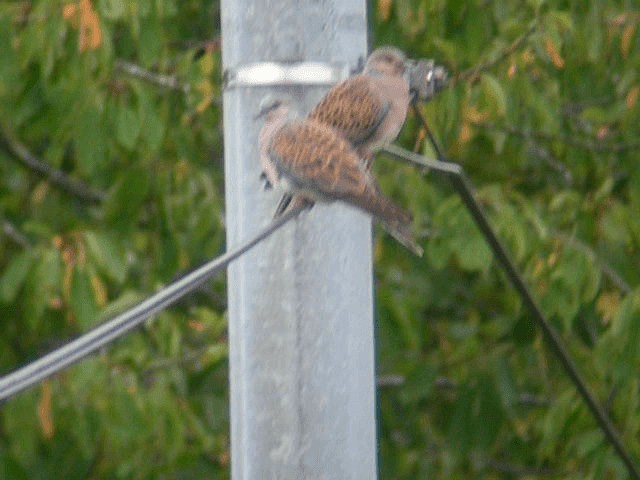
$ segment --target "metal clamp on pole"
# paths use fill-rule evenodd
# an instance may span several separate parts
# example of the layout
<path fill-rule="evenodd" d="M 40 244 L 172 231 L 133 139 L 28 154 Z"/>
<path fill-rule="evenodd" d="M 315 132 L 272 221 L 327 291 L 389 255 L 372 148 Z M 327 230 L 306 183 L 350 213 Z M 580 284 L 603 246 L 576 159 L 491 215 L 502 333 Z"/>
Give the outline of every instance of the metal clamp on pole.
<path fill-rule="evenodd" d="M 223 89 L 228 89 L 242 87 L 295 85 L 311 85 L 320 86 L 325 85 L 329 86 L 335 84 L 349 76 L 350 70 L 347 64 L 335 64 L 320 62 L 303 62 L 289 63 L 267 62 L 257 62 L 226 69 L 223 75 Z"/>

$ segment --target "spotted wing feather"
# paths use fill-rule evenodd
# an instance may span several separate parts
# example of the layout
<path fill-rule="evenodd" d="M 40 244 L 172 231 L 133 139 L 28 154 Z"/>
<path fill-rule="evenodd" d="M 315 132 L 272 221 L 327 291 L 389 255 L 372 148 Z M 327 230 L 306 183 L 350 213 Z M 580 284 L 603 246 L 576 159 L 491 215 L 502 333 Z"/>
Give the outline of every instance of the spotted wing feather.
<path fill-rule="evenodd" d="M 408 224 L 412 218 L 410 213 L 397 206 L 380 193 L 371 175 L 362 168 L 359 157 L 348 142 L 328 126 L 314 121 L 307 120 L 291 122 L 277 132 L 274 136 L 270 146 L 269 155 L 280 175 L 286 178 L 294 190 L 304 193 L 317 200 L 342 200 L 370 213 L 391 224 Z"/>
<path fill-rule="evenodd" d="M 333 87 L 321 100 L 309 114 L 308 118 L 332 127 L 341 133 L 343 137 L 356 147 L 370 139 L 375 133 L 389 111 L 390 104 L 382 99 L 371 78 L 365 75 L 357 75 Z"/>

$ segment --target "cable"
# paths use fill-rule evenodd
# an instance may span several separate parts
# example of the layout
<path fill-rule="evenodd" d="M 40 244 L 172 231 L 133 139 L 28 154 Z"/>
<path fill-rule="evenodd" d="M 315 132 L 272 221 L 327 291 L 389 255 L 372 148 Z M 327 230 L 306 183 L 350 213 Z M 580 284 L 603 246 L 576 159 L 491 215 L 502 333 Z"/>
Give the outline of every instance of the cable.
<path fill-rule="evenodd" d="M 476 199 L 472 186 L 460 165 L 447 161 L 438 145 L 417 105 L 413 101 L 413 107 L 418 118 L 424 127 L 436 153 L 439 160 L 434 161 L 392 145 L 383 148 L 388 154 L 398 159 L 420 165 L 445 174 L 451 182 L 453 187 L 464 203 L 511 282 L 543 332 L 545 338 L 556 355 L 606 437 L 626 466 L 632 478 L 640 480 L 640 472 L 630 454 L 627 450 L 608 415 L 598 402 L 595 395 L 588 386 L 570 356 L 559 335 L 547 319 L 530 292 L 517 268 L 489 223 L 487 218 Z"/>
<path fill-rule="evenodd" d="M 69 343 L 18 369 L 0 378 L 0 402 L 36 383 L 45 379 L 101 348 L 107 345 L 139 325 L 149 317 L 175 302 L 198 287 L 209 278 L 223 269 L 234 260 L 252 248 L 299 214 L 304 208 L 290 210 L 270 223 L 248 241 L 216 258 L 171 284 L 132 308 L 96 327 Z"/>

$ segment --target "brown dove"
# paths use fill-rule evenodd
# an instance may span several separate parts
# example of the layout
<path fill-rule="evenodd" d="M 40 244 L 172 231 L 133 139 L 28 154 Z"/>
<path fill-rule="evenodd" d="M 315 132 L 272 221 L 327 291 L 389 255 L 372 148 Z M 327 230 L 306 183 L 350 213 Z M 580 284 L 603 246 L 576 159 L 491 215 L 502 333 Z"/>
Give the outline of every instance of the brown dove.
<path fill-rule="evenodd" d="M 407 61 L 405 55 L 399 49 L 392 47 L 382 47 L 373 51 L 368 58 L 362 73 L 351 77 L 333 87 L 309 113 L 308 118 L 329 125 L 339 131 L 356 149 L 369 167 L 374 152 L 384 145 L 395 140 L 405 120 L 410 100 L 410 87 L 407 72 Z"/>
<path fill-rule="evenodd" d="M 321 122 L 334 128 L 355 147 L 368 169 L 376 151 L 383 146 L 394 141 L 404 123 L 411 96 L 415 95 L 421 100 L 428 100 L 439 90 L 443 88 L 446 81 L 446 71 L 431 60 L 407 60 L 403 52 L 394 47 L 386 46 L 374 50 L 369 57 L 362 73 L 351 77 L 333 87 L 309 113 L 308 118 Z M 287 209 L 292 197 L 286 194 L 281 200 L 276 211 L 277 216 Z"/>
<path fill-rule="evenodd" d="M 412 221 L 412 215 L 381 194 L 372 175 L 363 165 L 360 157 L 351 144 L 330 127 L 312 119 L 299 119 L 291 118 L 288 102 L 277 98 L 262 109 L 261 114 L 267 117 L 259 136 L 259 146 L 262 169 L 270 185 L 281 187 L 306 203 L 318 201 L 324 202 L 343 201 L 372 215 L 386 224 L 396 228 L 401 228 Z"/>
<path fill-rule="evenodd" d="M 410 98 L 409 87 L 409 80 L 405 74 L 407 61 L 403 52 L 395 47 L 379 47 L 371 53 L 366 62 L 363 73 L 351 77 L 331 88 L 306 117 L 336 129 L 356 149 L 366 168 L 370 168 L 375 151 L 396 138 L 405 120 Z M 292 199 L 291 194 L 284 194 L 276 209 L 275 216 L 282 214 L 288 207 Z M 412 76 L 417 81 L 419 77 Z"/>

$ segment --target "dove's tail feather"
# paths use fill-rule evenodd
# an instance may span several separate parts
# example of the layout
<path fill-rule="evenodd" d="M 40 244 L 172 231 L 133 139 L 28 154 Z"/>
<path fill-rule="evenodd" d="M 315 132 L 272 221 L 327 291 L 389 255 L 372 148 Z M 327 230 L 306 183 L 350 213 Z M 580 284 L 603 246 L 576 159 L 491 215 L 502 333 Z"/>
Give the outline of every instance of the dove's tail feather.
<path fill-rule="evenodd" d="M 372 188 L 364 194 L 350 197 L 347 201 L 357 207 L 371 214 L 378 219 L 392 226 L 403 225 L 407 225 L 412 222 L 413 218 L 412 214 L 381 194 L 376 189 Z"/>
<path fill-rule="evenodd" d="M 384 222 L 380 223 L 385 231 L 390 234 L 393 238 L 419 258 L 423 256 L 424 250 L 420 245 L 418 245 L 410 229 L 405 226 L 392 226 Z"/>
<path fill-rule="evenodd" d="M 281 198 L 275 210 L 273 218 L 277 218 L 283 214 L 288 210 L 298 208 L 310 208 L 314 202 L 305 197 L 301 195 L 297 195 L 295 196 L 290 193 L 285 193 Z"/>

